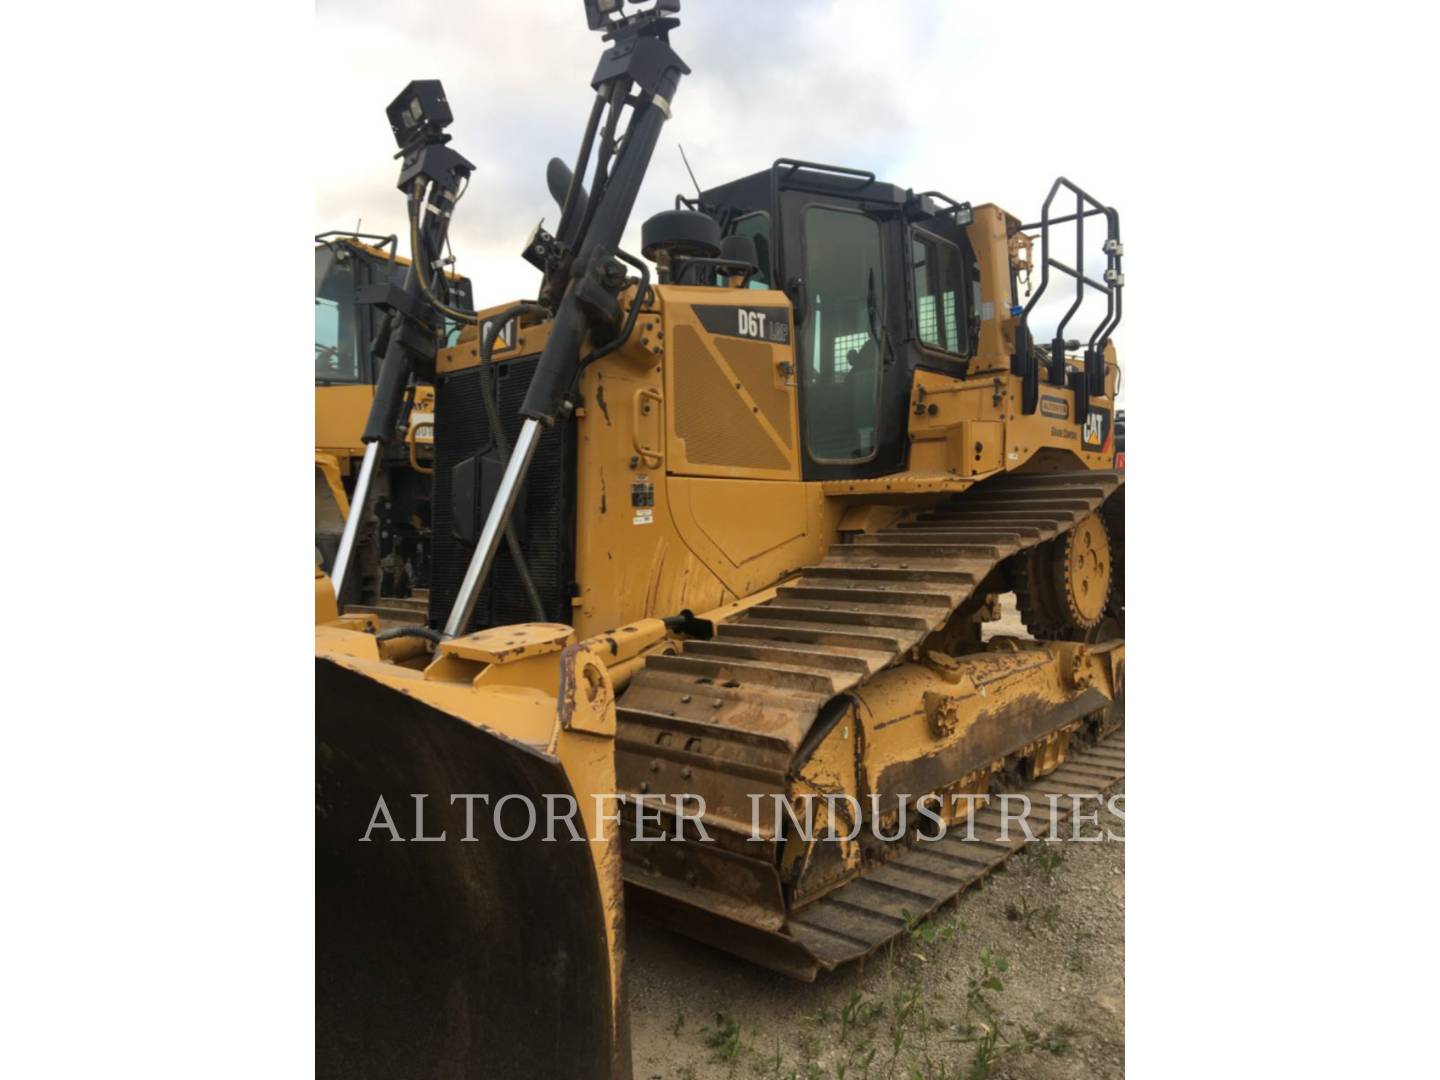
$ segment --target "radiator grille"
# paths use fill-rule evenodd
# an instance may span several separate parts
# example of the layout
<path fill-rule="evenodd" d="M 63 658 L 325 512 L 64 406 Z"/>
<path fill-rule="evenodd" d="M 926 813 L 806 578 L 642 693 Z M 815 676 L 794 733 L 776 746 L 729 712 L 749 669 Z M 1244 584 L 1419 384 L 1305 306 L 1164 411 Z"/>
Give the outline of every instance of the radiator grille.
<path fill-rule="evenodd" d="M 546 609 L 548 621 L 571 623 L 571 585 L 574 575 L 575 438 L 573 418 L 542 432 L 523 490 L 525 502 L 524 528 L 519 536 L 530 572 Z M 436 389 L 435 472 L 433 478 L 433 552 L 429 612 L 430 626 L 441 627 L 450 613 L 474 547 L 460 540 L 453 531 L 452 470 L 458 462 L 490 448 L 492 440 L 482 398 L 479 369 L 473 368 L 440 377 Z M 490 574 L 478 600 L 468 630 L 532 621 L 534 616 L 506 543 L 502 542 Z M 509 447 L 514 445 L 523 422 L 518 412 L 539 359 L 533 356 L 497 364 L 498 409 Z"/>

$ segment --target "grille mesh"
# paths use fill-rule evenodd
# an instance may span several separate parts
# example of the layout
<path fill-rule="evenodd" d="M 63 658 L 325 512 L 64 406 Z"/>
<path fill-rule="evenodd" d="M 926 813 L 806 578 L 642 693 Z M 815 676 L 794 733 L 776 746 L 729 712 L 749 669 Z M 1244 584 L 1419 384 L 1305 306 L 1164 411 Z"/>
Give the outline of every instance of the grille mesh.
<path fill-rule="evenodd" d="M 794 439 L 790 411 L 791 396 L 784 390 L 775 385 L 775 353 L 771 346 L 757 342 L 724 339 L 715 341 L 718 350 L 750 394 L 767 420 L 786 445 L 793 449 Z"/>
<path fill-rule="evenodd" d="M 574 420 L 561 421 L 541 435 L 523 490 L 525 502 L 524 525 L 520 538 L 530 572 L 544 605 L 548 621 L 571 622 L 571 583 L 573 579 L 575 460 Z M 452 470 L 458 462 L 490 448 L 492 440 L 484 408 L 478 367 L 440 377 L 436 390 L 435 472 L 433 478 L 433 550 L 429 616 L 431 626 L 442 626 L 459 593 L 459 588 L 474 547 L 461 541 L 453 532 Z M 499 625 L 533 621 L 534 617 L 508 548 L 503 540 L 490 574 L 475 607 L 468 631 Z M 513 446 L 523 423 L 518 411 L 538 362 L 538 356 L 497 363 L 498 409 L 509 446 Z"/>
<path fill-rule="evenodd" d="M 760 425 L 716 363 L 697 332 L 688 325 L 680 324 L 675 330 L 675 345 L 679 359 L 675 375 L 675 433 L 685 442 L 685 456 L 691 464 L 779 470 L 787 468 L 789 463 L 770 437 Z"/>

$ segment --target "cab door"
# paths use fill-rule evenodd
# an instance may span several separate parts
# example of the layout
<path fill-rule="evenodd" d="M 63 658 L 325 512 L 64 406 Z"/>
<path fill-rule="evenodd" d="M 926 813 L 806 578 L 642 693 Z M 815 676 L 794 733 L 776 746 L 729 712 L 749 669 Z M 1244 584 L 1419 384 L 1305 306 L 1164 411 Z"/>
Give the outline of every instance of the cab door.
<path fill-rule="evenodd" d="M 806 480 L 843 479 L 884 475 L 903 468 L 905 457 L 903 398 L 908 391 L 891 386 L 902 374 L 895 363 L 899 338 L 891 328 L 891 319 L 904 315 L 903 292 L 898 303 L 892 293 L 903 289 L 901 268 L 895 254 L 896 222 L 859 202 L 806 192 L 786 192 L 782 195 L 786 292 L 795 304 L 797 370 L 804 456 L 802 469 Z"/>

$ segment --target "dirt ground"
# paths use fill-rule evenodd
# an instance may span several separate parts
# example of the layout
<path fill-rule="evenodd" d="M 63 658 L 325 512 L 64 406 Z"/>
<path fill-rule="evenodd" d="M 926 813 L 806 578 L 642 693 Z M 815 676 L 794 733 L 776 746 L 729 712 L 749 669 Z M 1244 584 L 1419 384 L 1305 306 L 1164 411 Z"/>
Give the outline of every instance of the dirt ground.
<path fill-rule="evenodd" d="M 1037 843 L 884 951 L 804 985 L 666 931 L 635 913 L 629 918 L 627 962 L 635 1080 L 714 1080 L 744 1077 L 777 1078 L 1037 1078 L 1043 1080 L 1122 1077 L 1124 1068 L 1124 841 L 1104 839 L 1094 842 Z M 1003 619 L 989 633 L 1022 633 L 1009 595 Z M 1123 837 L 1124 821 L 1102 812 L 1097 831 Z"/>

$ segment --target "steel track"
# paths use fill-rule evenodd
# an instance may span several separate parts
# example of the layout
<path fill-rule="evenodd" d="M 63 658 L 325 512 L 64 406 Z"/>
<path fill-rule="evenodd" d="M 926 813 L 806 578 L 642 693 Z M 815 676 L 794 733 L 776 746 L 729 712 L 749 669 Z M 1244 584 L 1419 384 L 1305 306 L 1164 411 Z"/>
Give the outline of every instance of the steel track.
<path fill-rule="evenodd" d="M 872 949 L 904 929 L 894 902 L 866 917 L 861 897 L 878 900 L 885 886 L 875 873 L 904 873 L 900 857 L 797 910 L 789 908 L 779 876 L 777 839 L 764 829 L 759 843 L 750 840 L 751 794 L 787 793 L 791 764 L 818 720 L 876 673 L 907 659 L 928 635 L 941 629 L 1005 559 L 1063 534 L 1121 489 L 1123 473 L 1093 472 L 999 476 L 894 526 L 833 546 L 821 562 L 800 571 L 767 600 L 718 625 L 713 641 L 686 640 L 679 655 L 651 657 L 618 701 L 617 776 L 621 791 L 652 795 L 699 794 L 705 798 L 705 823 L 715 843 L 625 844 L 626 881 L 676 917 L 665 921 L 802 979 Z M 907 911 L 921 915 L 932 892 L 938 905 L 967 885 L 953 870 L 954 889 L 941 897 L 934 887 L 906 898 Z M 988 868 L 974 851 L 963 858 L 981 877 Z M 931 864 L 944 853 L 924 852 Z"/>

